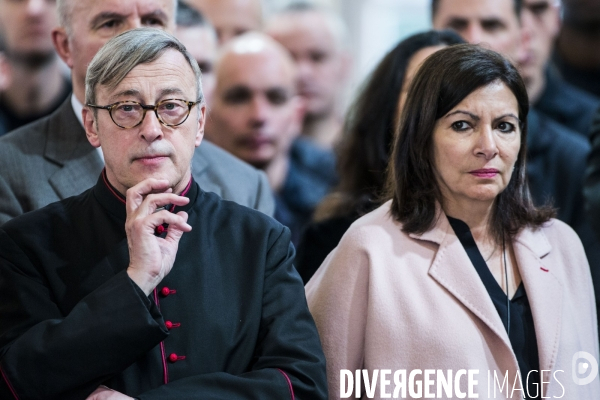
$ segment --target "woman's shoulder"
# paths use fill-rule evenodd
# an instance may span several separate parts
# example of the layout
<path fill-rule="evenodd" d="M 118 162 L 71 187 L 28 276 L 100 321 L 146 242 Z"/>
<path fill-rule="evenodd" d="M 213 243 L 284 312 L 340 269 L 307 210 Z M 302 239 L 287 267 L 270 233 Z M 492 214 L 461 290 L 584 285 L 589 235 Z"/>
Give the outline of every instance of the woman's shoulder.
<path fill-rule="evenodd" d="M 554 252 L 569 256 L 577 254 L 585 256 L 585 252 L 581 241 L 574 229 L 564 222 L 553 218 L 548 221 L 537 228 L 526 227 L 518 236 L 516 239 L 530 246 L 534 252 L 539 253 Z"/>
<path fill-rule="evenodd" d="M 391 202 L 391 199 L 373 210 L 357 219 L 352 225 L 350 229 L 356 229 L 360 227 L 367 226 L 375 226 L 380 225 L 395 224 L 400 226 L 398 222 L 394 221 L 394 220 L 390 212 Z"/>
<path fill-rule="evenodd" d="M 390 200 L 374 210 L 357 219 L 348 229 L 342 238 L 341 243 L 357 243 L 362 246 L 370 246 L 374 243 L 381 243 L 382 238 L 387 238 L 396 242 L 410 237 L 402 231 L 402 224 L 393 217 L 390 212 L 391 200 Z"/>
<path fill-rule="evenodd" d="M 581 242 L 577 234 L 571 226 L 560 220 L 553 218 L 542 225 L 539 229 L 546 237 L 551 244 L 558 243 L 566 241 L 574 241 L 579 243 Z"/>

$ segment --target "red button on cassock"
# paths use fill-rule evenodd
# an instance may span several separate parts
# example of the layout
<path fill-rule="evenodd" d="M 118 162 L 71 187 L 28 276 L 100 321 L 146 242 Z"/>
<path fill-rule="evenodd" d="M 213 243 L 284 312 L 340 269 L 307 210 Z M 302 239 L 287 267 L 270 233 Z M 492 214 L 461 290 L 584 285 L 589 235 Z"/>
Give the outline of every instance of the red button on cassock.
<path fill-rule="evenodd" d="M 161 295 L 165 297 L 170 296 L 168 295 L 172 294 L 176 293 L 176 290 L 173 290 L 167 287 L 163 287 L 160 291 Z"/>
<path fill-rule="evenodd" d="M 170 321 L 166 321 L 165 324 L 165 325 L 169 330 L 173 328 L 178 328 L 180 325 L 180 323 L 174 323 Z"/>
<path fill-rule="evenodd" d="M 168 356 L 168 360 L 173 363 L 178 362 L 176 361 L 182 360 L 186 358 L 185 356 L 178 356 L 177 354 L 173 353 L 172 353 Z"/>
<path fill-rule="evenodd" d="M 162 225 L 160 225 L 155 228 L 155 230 L 156 234 L 160 235 L 161 234 L 165 231 L 165 227 Z"/>

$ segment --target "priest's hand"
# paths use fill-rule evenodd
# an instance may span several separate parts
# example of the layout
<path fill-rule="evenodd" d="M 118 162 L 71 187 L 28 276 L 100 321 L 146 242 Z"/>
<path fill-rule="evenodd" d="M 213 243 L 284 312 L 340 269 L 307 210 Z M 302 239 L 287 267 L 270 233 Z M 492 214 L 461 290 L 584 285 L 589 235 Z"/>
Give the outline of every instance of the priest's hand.
<path fill-rule="evenodd" d="M 125 395 L 117 391 L 115 391 L 103 385 L 99 386 L 90 396 L 88 396 L 86 400 L 127 400 L 125 399 L 133 400 L 133 398 Z"/>
<path fill-rule="evenodd" d="M 149 178 L 127 190 L 126 199 L 127 220 L 125 225 L 130 257 L 130 262 L 127 272 L 130 277 L 148 296 L 170 271 L 174 263 L 178 248 L 179 241 L 184 232 L 189 232 L 192 228 L 187 222 L 188 215 L 184 212 L 172 213 L 167 210 L 156 211 L 160 207 L 170 204 L 180 206 L 185 205 L 189 202 L 188 198 L 171 193 L 168 181 Z M 168 224 L 167 234 L 164 239 L 155 235 L 156 228 L 165 223 Z"/>

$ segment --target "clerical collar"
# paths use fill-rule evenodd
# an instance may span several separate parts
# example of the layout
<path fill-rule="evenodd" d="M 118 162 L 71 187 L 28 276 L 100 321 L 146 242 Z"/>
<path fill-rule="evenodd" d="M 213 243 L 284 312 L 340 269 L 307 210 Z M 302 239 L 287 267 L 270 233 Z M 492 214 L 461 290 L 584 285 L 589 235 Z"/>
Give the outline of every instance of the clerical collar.
<path fill-rule="evenodd" d="M 106 169 L 104 169 L 101 174 L 96 185 L 93 189 L 93 194 L 102 206 L 112 215 L 122 220 L 126 220 L 126 199 L 108 180 L 106 174 Z M 170 206 L 168 210 L 175 213 L 181 211 L 188 211 L 193 205 L 198 195 L 198 187 L 192 177 L 185 188 L 180 195 L 189 198 L 190 202 L 183 206 Z"/>

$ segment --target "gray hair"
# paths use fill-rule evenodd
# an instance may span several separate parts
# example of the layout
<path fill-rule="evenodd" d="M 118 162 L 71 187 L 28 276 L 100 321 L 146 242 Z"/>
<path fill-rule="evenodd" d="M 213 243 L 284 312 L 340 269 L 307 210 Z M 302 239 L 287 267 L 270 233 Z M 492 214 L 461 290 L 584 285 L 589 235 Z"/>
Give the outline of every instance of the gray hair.
<path fill-rule="evenodd" d="M 109 40 L 98 52 L 88 66 L 85 83 L 86 88 L 85 95 L 87 104 L 96 104 L 96 89 L 98 85 L 106 86 L 110 89 L 114 89 L 129 73 L 132 69 L 141 64 L 151 63 L 156 60 L 168 49 L 172 49 L 181 53 L 187 61 L 194 73 L 196 79 L 197 101 L 203 101 L 203 96 L 201 84 L 201 74 L 198 64 L 181 43 L 172 35 L 156 28 L 138 28 L 123 33 Z"/>
<path fill-rule="evenodd" d="M 56 5 L 57 3 L 57 10 L 59 22 L 60 26 L 64 27 L 68 34 L 71 35 L 71 17 L 74 5 L 74 2 L 71 0 L 57 0 Z"/>

